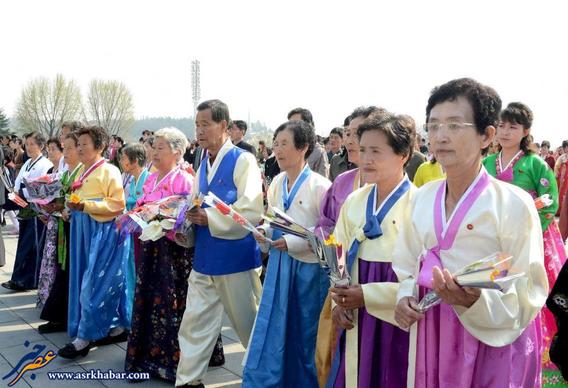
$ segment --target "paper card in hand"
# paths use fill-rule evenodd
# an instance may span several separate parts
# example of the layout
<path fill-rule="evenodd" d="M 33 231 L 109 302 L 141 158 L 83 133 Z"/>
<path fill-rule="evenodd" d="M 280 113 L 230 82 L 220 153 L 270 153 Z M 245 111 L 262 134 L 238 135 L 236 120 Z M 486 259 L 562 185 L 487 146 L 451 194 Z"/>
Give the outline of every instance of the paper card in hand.
<path fill-rule="evenodd" d="M 497 252 L 493 254 L 470 264 L 455 272 L 453 276 L 457 284 L 462 287 L 501 290 L 508 288 L 515 279 L 525 276 L 525 273 L 510 273 L 512 262 L 512 256 L 506 253 L 501 252 Z M 419 303 L 419 312 L 424 312 L 442 302 L 441 300 L 433 290 L 430 290 Z"/>
<path fill-rule="evenodd" d="M 313 235 L 313 232 L 301 225 L 294 221 L 292 218 L 282 211 L 280 209 L 272 207 L 262 218 L 274 229 L 280 230 L 284 233 L 294 235 L 304 239 L 309 240 L 310 235 Z"/>
<path fill-rule="evenodd" d="M 328 276 L 334 287 L 347 287 L 350 283 L 350 277 L 346 267 L 346 253 L 343 248 L 342 245 L 337 242 L 332 234 L 326 239 L 311 232 L 308 236 L 308 242 L 319 260 L 319 264 Z"/>

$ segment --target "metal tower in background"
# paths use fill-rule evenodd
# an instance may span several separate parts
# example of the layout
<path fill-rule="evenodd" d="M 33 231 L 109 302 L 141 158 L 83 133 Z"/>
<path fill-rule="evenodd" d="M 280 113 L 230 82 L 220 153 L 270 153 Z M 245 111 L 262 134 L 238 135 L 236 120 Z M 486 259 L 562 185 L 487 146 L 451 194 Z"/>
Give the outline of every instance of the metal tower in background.
<path fill-rule="evenodd" d="M 193 111 L 193 117 L 195 118 L 197 106 L 198 106 L 201 97 L 200 80 L 200 64 L 199 60 L 193 60 L 191 68 L 191 83 L 192 89 Z"/>

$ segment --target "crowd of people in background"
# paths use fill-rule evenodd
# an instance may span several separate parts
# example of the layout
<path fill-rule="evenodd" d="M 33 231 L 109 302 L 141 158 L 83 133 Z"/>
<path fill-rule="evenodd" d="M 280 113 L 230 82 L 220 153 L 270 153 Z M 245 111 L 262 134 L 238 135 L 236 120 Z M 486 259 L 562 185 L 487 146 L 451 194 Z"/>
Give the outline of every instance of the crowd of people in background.
<path fill-rule="evenodd" d="M 147 373 L 180 386 L 201 386 L 208 368 L 225 364 L 220 325 L 225 312 L 245 349 L 243 387 L 319 387 L 561 386 L 567 376 L 568 275 L 565 244 L 568 234 L 568 139 L 554 149 L 549 141 L 533 142 L 533 113 L 527 105 L 515 102 L 503 107 L 496 91 L 471 79 L 457 79 L 435 88 L 427 102 L 425 126 L 420 131 L 412 117 L 377 106 L 358 106 L 325 137 L 316 135 L 314 119 L 308 108 L 290 109 L 269 142 L 247 143 L 247 121 L 231 119 L 227 105 L 218 100 L 206 100 L 197 107 L 195 140 L 174 127 L 143 131 L 138 141 L 128 142 L 101 127 L 75 122 L 64 122 L 56 138 L 47 139 L 39 132 L 0 136 L 2 164 L 0 266 L 5 266 L 3 233 L 19 236 L 12 278 L 1 286 L 14 292 L 37 290 L 42 320 L 39 333 L 67 332 L 70 341 L 57 353 L 68 360 L 87 355 L 93 347 L 127 341 L 125 371 Z M 155 241 L 119 234 L 115 220 L 126 212 L 169 196 L 213 193 L 259 228 L 254 236 L 213 207 L 193 207 L 185 216 L 193 225 L 191 247 L 179 245 L 171 233 Z M 307 241 L 262 224 L 262 215 L 270 207 L 279 209 L 297 222 L 344 246 L 351 283 L 344 288 L 332 285 Z M 460 268 L 496 251 L 513 254 L 513 268 L 523 275 L 501 291 L 459 287 L 453 275 Z M 50 174 L 62 179 L 61 199 L 41 206 L 41 211 L 14 201 L 14 194 L 25 201 L 29 195 L 23 182 Z M 434 289 L 443 302 L 425 313 L 419 309 L 417 301 Z M 547 195 L 552 204 L 537 210 L 534 201 Z"/>

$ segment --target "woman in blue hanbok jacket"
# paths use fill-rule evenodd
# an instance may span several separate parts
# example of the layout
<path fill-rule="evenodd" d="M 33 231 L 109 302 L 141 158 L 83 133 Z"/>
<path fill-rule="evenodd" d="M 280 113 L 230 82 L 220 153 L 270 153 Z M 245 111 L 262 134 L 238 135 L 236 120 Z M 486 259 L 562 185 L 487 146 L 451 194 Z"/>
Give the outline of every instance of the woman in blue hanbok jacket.
<path fill-rule="evenodd" d="M 308 245 L 307 241 L 293 235 L 282 235 L 280 231 L 263 228 L 264 234 L 274 241 L 270 251 L 269 262 L 260 306 L 247 356 L 243 377 L 243 387 L 317 387 L 317 377 L 315 363 L 315 347 L 319 316 L 329 285 L 327 277 L 321 269 L 317 258 Z M 306 160 L 315 144 L 315 134 L 312 127 L 302 121 L 290 121 L 280 126 L 275 133 L 274 151 L 282 173 L 274 178 L 268 192 L 268 205 L 280 209 L 300 224 L 308 228 L 314 228 L 319 219 L 321 202 L 331 183 L 328 179 L 310 170 Z M 259 236 L 260 243 L 265 241 Z"/>

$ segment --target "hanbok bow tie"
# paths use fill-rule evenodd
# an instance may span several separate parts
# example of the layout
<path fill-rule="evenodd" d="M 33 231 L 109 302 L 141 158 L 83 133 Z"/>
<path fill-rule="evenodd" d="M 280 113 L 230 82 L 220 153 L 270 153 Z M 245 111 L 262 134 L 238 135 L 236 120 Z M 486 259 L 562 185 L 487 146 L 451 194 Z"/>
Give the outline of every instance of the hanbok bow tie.
<path fill-rule="evenodd" d="M 417 282 L 420 286 L 428 288 L 433 288 L 432 281 L 434 267 L 444 268 L 441 261 L 441 251 L 446 251 L 452 248 L 460 227 L 470 209 L 486 188 L 490 182 L 489 176 L 485 170 L 481 170 L 480 176 L 474 184 L 473 187 L 454 211 L 454 215 L 451 218 L 444 233 L 442 210 L 445 203 L 446 186 L 446 182 L 442 182 L 437 191 L 434 204 L 434 231 L 436 238 L 437 244 L 426 251 L 426 252 L 421 258 L 421 267 L 418 276 Z M 503 172 L 508 171 L 512 172 L 512 168 L 510 168 Z"/>
<path fill-rule="evenodd" d="M 383 234 L 377 215 L 374 215 L 368 218 L 364 226 L 360 232 L 362 231 L 362 236 L 361 233 L 355 238 L 350 247 L 347 255 L 348 267 L 348 271 L 352 271 L 351 270 L 352 265 L 356 259 L 361 242 L 367 238 L 370 239 L 374 239 L 382 236 Z"/>
<path fill-rule="evenodd" d="M 433 268 L 436 266 L 442 270 L 443 266 L 441 262 L 440 255 L 441 248 L 438 244 L 436 246 L 427 250 L 425 254 L 421 258 L 421 266 L 418 277 L 417 282 L 420 286 L 425 287 L 431 289 L 433 288 L 432 282 L 433 274 Z"/>
<path fill-rule="evenodd" d="M 378 218 L 374 215 L 368 219 L 367 220 L 363 228 L 363 232 L 365 236 L 366 237 L 370 239 L 374 239 L 383 235 L 383 233 L 379 223 Z"/>
<path fill-rule="evenodd" d="M 378 214 L 374 214 L 374 202 L 376 190 L 376 185 L 372 188 L 367 199 L 366 214 L 366 222 L 362 229 L 359 230 L 347 254 L 347 268 L 350 272 L 353 264 L 357 257 L 360 244 L 366 239 L 375 239 L 380 237 L 384 234 L 380 225 L 386 215 L 394 205 L 409 189 L 411 185 L 407 178 L 405 177 L 395 190 L 389 196 L 385 204 L 381 206 Z"/>

